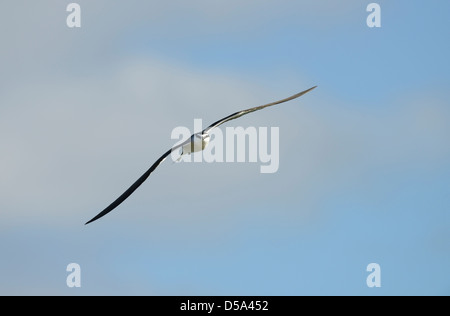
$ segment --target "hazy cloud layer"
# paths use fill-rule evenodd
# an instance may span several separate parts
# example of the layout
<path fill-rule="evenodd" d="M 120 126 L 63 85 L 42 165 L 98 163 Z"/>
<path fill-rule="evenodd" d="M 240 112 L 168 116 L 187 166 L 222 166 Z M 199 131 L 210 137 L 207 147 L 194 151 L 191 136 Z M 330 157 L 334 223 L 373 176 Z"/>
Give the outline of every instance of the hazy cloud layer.
<path fill-rule="evenodd" d="M 443 69 L 447 67 L 434 50 L 434 59 L 409 60 L 415 73 L 404 73 L 399 64 L 416 51 L 412 45 L 393 41 L 388 32 L 372 33 L 370 43 L 364 30 L 365 6 L 359 1 L 232 1 L 220 5 L 207 1 L 137 2 L 79 1 L 82 8 L 82 29 L 70 31 L 65 25 L 65 3 L 58 1 L 7 1 L 0 13 L 2 48 L 0 52 L 0 294 L 208 294 L 283 295 L 321 293 L 349 293 L 365 293 L 360 282 L 367 260 L 380 260 L 392 287 L 385 287 L 388 294 L 407 284 L 409 293 L 446 292 L 449 278 L 435 276 L 448 267 L 448 187 L 450 116 L 447 91 L 430 83 L 441 72 L 420 68 L 434 61 Z M 227 126 L 280 127 L 280 168 L 276 174 L 259 174 L 259 163 L 163 163 L 140 189 L 111 214 L 93 225 L 83 225 L 133 183 L 150 165 L 176 141 L 170 139 L 171 130 L 179 125 L 192 128 L 195 117 L 207 124 L 236 111 L 286 97 L 316 84 L 320 87 L 300 99 L 232 121 Z M 65 286 L 66 264 L 77 261 L 83 269 L 83 286 L 80 292 L 71 291 Z M 360 48 L 367 47 L 384 57 L 385 66 Z M 398 85 L 387 90 L 378 88 L 393 75 Z M 405 79 L 413 77 L 426 82 L 418 88 Z M 312 47 L 318 51 L 307 59 L 301 52 Z M 413 285 L 407 282 L 413 271 L 420 271 Z M 394 4 L 380 2 L 388 15 Z M 281 37 L 290 45 L 273 48 Z M 261 68 L 251 61 L 260 58 Z M 401 32 L 392 26 L 389 32 Z"/>
<path fill-rule="evenodd" d="M 63 78 L 56 82 L 49 76 L 34 84 L 20 86 L 24 93 L 19 93 L 14 89 L 2 95 L 1 103 L 7 105 L 1 118 L 1 141 L 6 154 L 2 156 L 2 204 L 17 208 L 13 214 L 22 212 L 39 217 L 43 210 L 47 215 L 66 214 L 60 209 L 70 200 L 70 208 L 100 207 L 107 200 L 117 194 L 148 168 L 150 164 L 175 142 L 169 136 L 175 126 L 185 126 L 193 130 L 193 118 L 202 118 L 206 124 L 235 111 L 283 97 L 297 91 L 275 91 L 269 93 L 249 82 L 219 74 L 199 72 L 188 66 L 174 66 L 163 61 L 130 59 L 121 61 L 104 76 L 100 74 L 86 78 Z M 308 196 L 320 197 L 327 194 L 326 187 L 339 188 L 343 183 L 352 186 L 382 168 L 432 168 L 446 161 L 450 152 L 445 140 L 448 130 L 446 119 L 450 116 L 443 100 L 429 92 L 405 97 L 399 96 L 388 106 L 389 112 L 346 106 L 345 101 L 323 96 L 328 92 L 320 88 L 292 103 L 231 122 L 231 126 L 279 126 L 281 135 L 280 177 L 273 180 L 290 182 L 299 177 L 301 181 L 294 181 L 298 190 Z M 243 174 L 240 166 L 224 163 L 213 167 L 194 164 L 186 166 L 166 164 L 148 182 L 159 183 L 158 188 L 144 186 L 142 190 L 157 189 L 157 196 L 171 196 L 170 189 L 174 185 L 181 190 L 179 196 L 192 196 L 203 182 L 212 181 L 211 172 L 221 180 L 213 188 L 208 186 L 201 188 L 211 194 L 219 187 L 221 191 L 242 181 L 255 186 L 262 176 L 256 164 Z M 178 178 L 189 177 L 191 185 L 173 184 L 168 180 Z M 288 168 L 295 168 L 297 175 L 287 172 Z M 153 194 L 144 194 L 150 202 Z"/>

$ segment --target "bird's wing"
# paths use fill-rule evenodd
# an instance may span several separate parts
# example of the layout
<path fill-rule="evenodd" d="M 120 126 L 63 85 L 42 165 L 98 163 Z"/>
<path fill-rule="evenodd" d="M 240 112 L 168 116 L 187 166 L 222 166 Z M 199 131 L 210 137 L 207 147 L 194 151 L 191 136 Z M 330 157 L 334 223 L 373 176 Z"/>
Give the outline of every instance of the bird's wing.
<path fill-rule="evenodd" d="M 187 140 L 180 144 L 172 148 L 162 155 L 148 170 L 119 197 L 101 212 L 85 224 L 86 225 L 102 217 L 107 214 L 113 210 L 118 206 L 134 192 L 149 176 L 153 172 L 171 153 L 173 151 L 191 142 L 189 137 Z"/>
<path fill-rule="evenodd" d="M 203 133 L 207 133 L 213 129 L 231 120 L 233 120 L 250 113 L 256 111 L 275 105 L 283 103 L 297 98 L 316 88 L 318 86 L 315 86 L 311 88 L 284 99 L 267 104 L 240 111 L 232 114 L 212 124 L 201 132 Z"/>

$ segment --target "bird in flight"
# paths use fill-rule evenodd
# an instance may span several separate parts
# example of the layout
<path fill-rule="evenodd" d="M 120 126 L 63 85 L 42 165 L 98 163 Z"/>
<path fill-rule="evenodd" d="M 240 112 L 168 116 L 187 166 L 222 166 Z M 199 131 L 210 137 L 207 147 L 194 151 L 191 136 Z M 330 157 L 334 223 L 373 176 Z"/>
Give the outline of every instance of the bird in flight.
<path fill-rule="evenodd" d="M 150 175 L 172 152 L 181 148 L 181 156 L 195 152 L 202 151 L 208 145 L 210 138 L 209 132 L 215 128 L 227 122 L 238 118 L 245 115 L 268 107 L 286 102 L 297 98 L 316 88 L 317 86 L 311 88 L 284 99 L 267 104 L 251 108 L 234 113 L 215 122 L 201 132 L 193 134 L 187 140 L 180 144 L 171 148 L 160 157 L 148 170 L 119 197 L 101 212 L 93 218 L 84 224 L 86 225 L 97 220 L 112 211 L 131 195 Z"/>

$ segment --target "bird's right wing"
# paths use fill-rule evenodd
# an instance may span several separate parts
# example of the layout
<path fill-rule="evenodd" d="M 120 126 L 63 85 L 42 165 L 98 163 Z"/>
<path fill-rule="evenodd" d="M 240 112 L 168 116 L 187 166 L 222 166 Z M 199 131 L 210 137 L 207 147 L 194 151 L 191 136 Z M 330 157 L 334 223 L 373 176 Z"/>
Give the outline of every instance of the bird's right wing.
<path fill-rule="evenodd" d="M 173 151 L 191 142 L 189 137 L 186 141 L 172 148 L 162 155 L 143 175 L 136 181 L 121 195 L 113 202 L 101 212 L 93 218 L 84 224 L 86 225 L 94 221 L 95 221 L 104 216 L 113 210 L 118 206 L 132 194 L 150 175 Z"/>

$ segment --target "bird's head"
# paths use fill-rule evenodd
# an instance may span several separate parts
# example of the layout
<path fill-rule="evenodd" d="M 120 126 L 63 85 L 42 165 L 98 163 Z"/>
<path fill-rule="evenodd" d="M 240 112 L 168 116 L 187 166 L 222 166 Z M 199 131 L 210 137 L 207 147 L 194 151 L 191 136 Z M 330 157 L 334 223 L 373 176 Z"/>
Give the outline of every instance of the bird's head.
<path fill-rule="evenodd" d="M 207 140 L 205 141 L 209 141 L 210 137 L 211 136 L 207 133 L 206 133 L 198 132 L 200 133 L 196 133 L 195 136 L 195 137 L 204 141 Z"/>
<path fill-rule="evenodd" d="M 202 139 L 205 140 L 209 141 L 210 139 L 210 135 L 207 133 L 203 133 L 202 135 Z"/>

